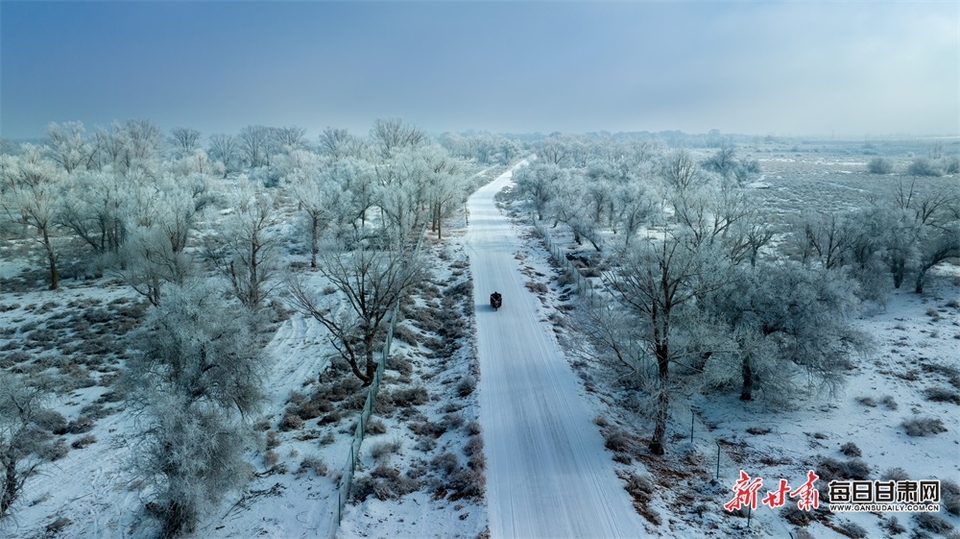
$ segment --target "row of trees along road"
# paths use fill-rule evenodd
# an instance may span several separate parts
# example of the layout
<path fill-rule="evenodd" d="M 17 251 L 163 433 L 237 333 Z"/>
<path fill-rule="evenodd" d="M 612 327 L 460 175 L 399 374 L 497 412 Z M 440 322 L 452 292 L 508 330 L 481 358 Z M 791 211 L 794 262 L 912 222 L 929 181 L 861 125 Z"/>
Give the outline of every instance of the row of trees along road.
<path fill-rule="evenodd" d="M 138 419 L 136 470 L 148 492 L 148 513 L 158 518 L 161 536 L 172 537 L 189 531 L 222 500 L 225 493 L 247 481 L 244 451 L 255 443 L 252 421 L 262 409 L 266 366 L 258 351 L 264 345 L 273 302 L 282 297 L 327 328 L 329 341 L 365 385 L 371 381 L 390 308 L 423 275 L 409 245 L 425 227 L 440 238 L 444 221 L 474 187 L 472 170 L 514 157 L 520 146 L 503 137 L 446 135 L 441 146 L 420 129 L 396 119 L 377 120 L 367 138 L 331 127 L 310 144 L 303 129 L 250 126 L 236 135 L 211 134 L 204 150 L 199 131 L 175 127 L 166 137 L 154 123 L 139 119 L 98 128 L 88 137 L 80 123 L 51 124 L 45 143 L 9 146 L 0 159 L 0 231 L 9 238 L 33 238 L 41 247 L 50 290 L 59 287 L 63 260 L 71 260 L 68 276 L 117 275 L 151 305 L 143 324 L 126 341 L 136 352 L 125 366 L 121 387 Z M 34 413 L 46 399 L 33 382 L 11 374 L 0 392 L 0 410 L 24 407 L 14 423 L 0 422 L 0 461 L 8 478 L 0 495 L 0 517 L 8 513 L 24 481 L 37 470 L 42 443 L 33 443 Z M 315 268 L 321 278 L 309 280 L 283 260 L 305 253 L 301 267 Z"/>
<path fill-rule="evenodd" d="M 899 287 L 907 275 L 913 275 L 918 294 L 931 267 L 960 254 L 960 200 L 955 188 L 921 188 L 913 177 L 848 213 L 830 214 L 807 211 L 783 221 L 771 221 L 744 185 L 761 173 L 756 160 L 737 157 L 735 148 L 725 143 L 712 156 L 698 160 L 687 150 L 670 150 L 650 139 L 616 140 L 551 136 L 538 144 L 536 161 L 514 174 L 519 194 L 528 202 L 532 215 L 554 227 L 565 224 L 578 245 L 588 241 L 596 252 L 595 265 L 603 271 L 602 280 L 615 302 L 595 304 L 584 327 L 601 354 L 610 353 L 637 370 L 641 389 L 652 399 L 653 430 L 649 446 L 653 453 L 662 455 L 672 396 L 699 387 L 722 391 L 737 390 L 744 401 L 760 397 L 772 406 L 784 406 L 804 388 L 829 391 L 838 388 L 855 355 L 871 349 L 867 337 L 853 328 L 850 319 L 864 300 L 882 304 L 890 287 Z"/>

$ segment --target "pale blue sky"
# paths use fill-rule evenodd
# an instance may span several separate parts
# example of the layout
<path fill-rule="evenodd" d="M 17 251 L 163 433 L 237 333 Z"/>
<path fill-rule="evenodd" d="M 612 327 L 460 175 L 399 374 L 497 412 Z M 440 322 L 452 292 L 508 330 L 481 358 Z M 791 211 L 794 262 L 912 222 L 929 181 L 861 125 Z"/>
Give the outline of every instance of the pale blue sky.
<path fill-rule="evenodd" d="M 130 118 L 149 118 L 165 129 L 187 125 L 205 133 L 235 133 L 248 124 L 302 126 L 313 135 L 329 125 L 364 134 L 377 117 L 401 117 L 432 132 L 475 129 L 502 132 L 677 130 L 702 133 L 715 128 L 727 133 L 874 136 L 887 134 L 960 135 L 960 1 L 916 2 L 441 2 L 199 2 L 21 2 L 2 0 L 0 4 L 0 135 L 13 138 L 42 136 L 48 123 L 79 120 L 88 128 Z"/>

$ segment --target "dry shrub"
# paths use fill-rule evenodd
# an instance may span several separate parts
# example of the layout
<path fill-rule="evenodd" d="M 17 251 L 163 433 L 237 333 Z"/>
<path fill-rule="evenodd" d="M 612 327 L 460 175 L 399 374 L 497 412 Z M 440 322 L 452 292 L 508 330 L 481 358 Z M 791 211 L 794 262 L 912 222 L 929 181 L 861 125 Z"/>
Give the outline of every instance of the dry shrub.
<path fill-rule="evenodd" d="M 381 464 L 367 475 L 354 480 L 351 490 L 354 501 L 361 502 L 371 495 L 382 501 L 398 498 L 419 488 L 419 482 L 414 478 L 402 475 L 397 468 Z"/>
<path fill-rule="evenodd" d="M 81 449 L 97 441 L 96 437 L 92 435 L 86 435 L 82 437 L 75 440 L 70 444 L 73 449 Z"/>
<path fill-rule="evenodd" d="M 836 480 L 863 480 L 868 478 L 870 474 L 870 468 L 864 461 L 858 458 L 852 458 L 844 462 L 828 457 L 822 458 L 816 471 L 820 479 L 822 484 L 827 484 L 831 481 Z"/>
<path fill-rule="evenodd" d="M 267 431 L 266 440 L 266 449 L 272 449 L 280 445 L 281 442 L 276 431 Z"/>
<path fill-rule="evenodd" d="M 947 388 L 935 387 L 937 388 L 929 388 L 924 391 L 927 400 L 938 402 L 945 402 L 960 405 L 960 393 Z"/>
<path fill-rule="evenodd" d="M 932 513 L 917 513 L 913 517 L 919 528 L 930 531 L 934 533 L 941 534 L 953 530 L 954 526 L 944 519 Z"/>
<path fill-rule="evenodd" d="M 426 404 L 429 400 L 429 394 L 425 387 L 419 386 L 418 387 L 402 389 L 392 392 L 390 396 L 397 407 L 405 408 L 413 406 Z"/>
<path fill-rule="evenodd" d="M 906 471 L 899 467 L 895 467 L 887 470 L 881 475 L 881 479 L 885 481 L 902 481 L 909 480 L 910 478 Z"/>
<path fill-rule="evenodd" d="M 394 334 L 394 338 L 400 341 L 408 344 L 412 346 L 417 346 L 419 337 L 413 330 L 402 324 L 395 325 Z"/>
<path fill-rule="evenodd" d="M 344 400 L 353 395 L 362 387 L 362 383 L 354 377 L 345 377 L 340 380 L 323 386 L 322 390 L 323 396 L 330 401 L 339 402 Z"/>
<path fill-rule="evenodd" d="M 298 430 L 302 428 L 304 424 L 303 420 L 297 415 L 296 411 L 288 408 L 278 425 L 279 430 L 284 432 L 294 430 Z"/>
<path fill-rule="evenodd" d="M 381 420 L 377 419 L 372 419 L 367 422 L 366 427 L 366 433 L 372 435 L 384 434 L 387 429 L 385 424 Z"/>
<path fill-rule="evenodd" d="M 624 430 L 615 427 L 601 429 L 603 435 L 605 439 L 605 447 L 615 452 L 615 459 L 619 462 L 626 464 L 631 462 L 633 457 L 638 455 L 641 444 L 637 438 Z"/>
<path fill-rule="evenodd" d="M 318 476 L 326 476 L 329 471 L 328 467 L 319 456 L 313 455 L 308 455 L 303 458 L 298 469 L 298 475 L 311 471 Z"/>
<path fill-rule="evenodd" d="M 843 454 L 848 457 L 860 457 L 862 454 L 860 449 L 855 443 L 851 442 L 847 442 L 841 446 L 840 451 Z"/>
<path fill-rule="evenodd" d="M 872 397 L 868 396 L 863 396 L 856 398 L 857 402 L 865 406 L 872 407 L 876 407 L 876 401 Z"/>
<path fill-rule="evenodd" d="M 890 410 L 898 410 L 898 405 L 895 400 L 892 396 L 887 395 L 882 398 L 880 402 Z"/>
<path fill-rule="evenodd" d="M 859 525 L 852 522 L 841 522 L 834 528 L 836 531 L 852 539 L 861 539 L 867 536 L 867 531 Z"/>
<path fill-rule="evenodd" d="M 460 381 L 457 386 L 457 392 L 460 397 L 465 397 L 473 393 L 476 387 L 477 381 L 475 377 L 471 375 L 468 375 Z"/>
<path fill-rule="evenodd" d="M 920 436 L 935 435 L 947 431 L 941 419 L 930 417 L 925 418 L 915 418 L 904 420 L 901 424 L 904 428 L 908 436 Z"/>
<path fill-rule="evenodd" d="M 459 469 L 450 475 L 447 486 L 450 490 L 456 491 L 447 498 L 452 500 L 465 499 L 481 499 L 485 491 L 485 475 L 480 471 L 469 469 Z"/>
<path fill-rule="evenodd" d="M 60 435 L 68 433 L 68 425 L 66 420 L 62 414 L 54 410 L 44 409 L 34 413 L 34 422 L 41 428 L 54 434 Z"/>
<path fill-rule="evenodd" d="M 461 414 L 457 413 L 449 413 L 444 415 L 441 421 L 444 425 L 446 430 L 455 429 L 460 427 L 465 423 L 465 419 Z"/>
<path fill-rule="evenodd" d="M 380 416 L 389 417 L 396 409 L 396 408 L 391 395 L 387 392 L 380 392 L 377 396 L 373 403 L 373 412 Z"/>
<path fill-rule="evenodd" d="M 465 446 L 463 450 L 464 454 L 469 457 L 478 454 L 482 454 L 483 448 L 483 441 L 481 436 L 477 435 L 470 437 L 468 442 Z"/>
<path fill-rule="evenodd" d="M 371 446 L 370 455 L 377 461 L 387 461 L 394 454 L 398 454 L 402 446 L 401 442 L 395 440 L 390 442 L 379 442 Z"/>
<path fill-rule="evenodd" d="M 73 434 L 81 434 L 90 431 L 94 425 L 94 420 L 86 415 L 80 415 L 78 418 L 70 422 L 67 427 L 67 432 Z"/>
<path fill-rule="evenodd" d="M 941 502 L 945 510 L 949 513 L 956 516 L 960 516 L 960 485 L 951 480 L 941 480 Z"/>
<path fill-rule="evenodd" d="M 393 357 L 389 358 L 388 368 L 396 371 L 403 375 L 409 375 L 413 373 L 413 363 L 406 355 L 400 354 Z"/>
<path fill-rule="evenodd" d="M 629 470 L 618 470 L 617 475 L 625 482 L 624 489 L 631 495 L 635 509 L 651 523 L 657 527 L 662 523 L 662 519 L 659 513 L 649 506 L 655 487 L 654 481 L 645 475 L 641 475 Z"/>
<path fill-rule="evenodd" d="M 329 413 L 321 417 L 318 423 L 319 425 L 323 425 L 334 424 L 338 422 L 342 419 L 342 415 L 336 410 L 334 410 Z"/>
<path fill-rule="evenodd" d="M 55 461 L 64 457 L 70 452 L 63 438 L 55 440 L 52 444 L 43 444 L 37 452 L 41 459 L 49 461 Z"/>
<path fill-rule="evenodd" d="M 891 536 L 900 534 L 906 532 L 906 528 L 903 527 L 895 516 L 891 516 L 888 520 L 884 521 L 881 525 Z"/>
<path fill-rule="evenodd" d="M 424 305 L 420 306 L 405 306 L 402 310 L 403 318 L 412 322 L 419 328 L 427 333 L 434 333 L 438 331 L 441 326 L 441 321 L 444 316 L 442 311 L 430 305 Z"/>
<path fill-rule="evenodd" d="M 442 326 L 436 332 L 444 341 L 448 346 L 452 346 L 455 341 L 462 338 L 466 335 L 467 326 L 462 317 L 458 316 L 451 316 L 450 313 L 446 313 Z"/>
<path fill-rule="evenodd" d="M 432 438 L 424 437 L 419 437 L 414 447 L 415 450 L 426 453 L 434 450 L 437 446 L 437 442 Z"/>
<path fill-rule="evenodd" d="M 426 420 L 424 421 L 420 421 L 409 423 L 408 426 L 415 434 L 433 438 L 437 438 L 446 432 L 446 426 L 441 423 L 437 423 Z"/>
<path fill-rule="evenodd" d="M 476 435 L 480 434 L 481 430 L 482 430 L 480 425 L 477 421 L 473 421 L 468 423 L 466 427 L 467 433 L 470 435 Z"/>
<path fill-rule="evenodd" d="M 549 288 L 542 283 L 530 281 L 525 284 L 526 288 L 532 292 L 541 296 L 548 294 Z"/>
<path fill-rule="evenodd" d="M 269 450 L 264 453 L 263 460 L 265 468 L 270 469 L 277 465 L 279 461 L 279 455 L 275 451 Z"/>
<path fill-rule="evenodd" d="M 445 452 L 433 458 L 430 462 L 430 469 L 439 475 L 448 476 L 455 472 L 459 467 L 459 462 L 457 458 L 453 453 Z"/>
<path fill-rule="evenodd" d="M 800 510 L 795 504 L 788 504 L 780 512 L 781 516 L 790 523 L 796 526 L 807 526 L 813 519 L 812 512 Z"/>
<path fill-rule="evenodd" d="M 481 435 L 478 434 L 470 437 L 468 442 L 463 449 L 464 454 L 468 456 L 468 467 L 473 470 L 478 471 L 483 471 L 486 465 L 483 453 L 483 440 Z"/>

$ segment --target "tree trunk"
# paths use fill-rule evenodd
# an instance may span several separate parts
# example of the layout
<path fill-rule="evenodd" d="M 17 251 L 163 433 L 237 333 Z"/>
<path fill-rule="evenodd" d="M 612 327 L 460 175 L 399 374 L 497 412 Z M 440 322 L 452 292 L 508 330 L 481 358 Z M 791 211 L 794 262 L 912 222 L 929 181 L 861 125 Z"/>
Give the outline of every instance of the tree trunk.
<path fill-rule="evenodd" d="M 901 286 L 905 277 L 905 260 L 894 260 L 891 265 L 891 269 L 894 281 L 894 285 L 896 289 L 899 289 Z"/>
<path fill-rule="evenodd" d="M 655 455 L 661 455 L 665 454 L 664 442 L 669 412 L 669 392 L 668 388 L 669 378 L 669 354 L 668 345 L 665 341 L 655 345 L 655 351 L 658 367 L 658 372 L 659 392 L 657 396 L 657 406 L 655 418 L 655 425 L 653 437 L 648 447 L 651 453 Z"/>
<path fill-rule="evenodd" d="M 374 380 L 377 368 L 377 364 L 373 348 L 374 336 L 375 335 L 371 334 L 365 338 L 366 370 L 363 377 L 361 378 L 363 387 L 371 385 Z"/>
<path fill-rule="evenodd" d="M 50 290 L 57 290 L 59 285 L 59 278 L 57 266 L 56 256 L 51 243 L 47 229 L 45 227 L 42 231 L 44 244 L 47 254 L 50 272 Z"/>
<path fill-rule="evenodd" d="M 744 354 L 742 358 L 742 390 L 739 398 L 744 401 L 748 401 L 752 400 L 753 379 L 752 366 L 752 360 L 750 354 Z"/>
<path fill-rule="evenodd" d="M 0 493 L 0 517 L 4 516 L 17 497 L 19 486 L 16 470 L 16 461 L 13 448 L 8 447 L 4 455 L 0 456 L 0 463 L 2 463 L 4 470 L 4 484 L 3 489 Z"/>
<path fill-rule="evenodd" d="M 311 214 L 311 268 L 316 268 L 317 266 L 318 245 L 319 233 L 319 216 L 315 214 Z"/>

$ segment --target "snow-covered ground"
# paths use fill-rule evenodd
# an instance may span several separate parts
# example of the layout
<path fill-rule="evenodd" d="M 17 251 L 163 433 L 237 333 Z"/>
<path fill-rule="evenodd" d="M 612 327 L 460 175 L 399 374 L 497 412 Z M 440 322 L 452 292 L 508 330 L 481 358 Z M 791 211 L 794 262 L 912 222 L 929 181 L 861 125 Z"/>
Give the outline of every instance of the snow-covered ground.
<path fill-rule="evenodd" d="M 733 396 L 697 392 L 677 401 L 670 422 L 668 454 L 660 458 L 643 453 L 651 424 L 627 370 L 607 359 L 578 354 L 578 300 L 569 285 L 561 285 L 542 243 L 522 220 L 507 222 L 493 204 L 491 195 L 510 180 L 502 176 L 471 199 L 468 222 L 453 223 L 444 242 L 428 241 L 425 249 L 432 273 L 428 284 L 412 298 L 381 392 L 387 402 L 400 402 L 400 392 L 423 387 L 426 399 L 378 408 L 374 415 L 381 425 L 364 440 L 357 475 L 359 481 L 380 481 L 376 470 L 396 470 L 399 477 L 419 479 L 413 492 L 350 500 L 338 533 L 339 537 L 733 537 L 854 537 L 857 524 L 868 537 L 889 537 L 893 516 L 907 531 L 897 537 L 934 537 L 909 514 L 810 512 L 812 522 L 799 527 L 762 505 L 747 518 L 723 510 L 740 469 L 772 486 L 779 477 L 797 484 L 826 458 L 849 461 L 840 448 L 852 443 L 874 479 L 898 467 L 909 478 L 960 481 L 960 416 L 956 402 L 929 400 L 929 389 L 960 392 L 960 277 L 954 265 L 936 269 L 923 297 L 904 290 L 893 292 L 886 307 L 866 313 L 855 323 L 874 336 L 875 348 L 854 364 L 838 395 L 796 395 L 793 409 L 767 410 L 762 403 L 743 403 Z M 59 292 L 44 291 L 42 285 L 4 286 L 0 300 L 0 353 L 4 367 L 26 373 L 45 372 L 61 382 L 53 406 L 70 423 L 87 416 L 93 425 L 60 435 L 65 452 L 28 481 L 11 518 L 0 524 L 0 536 L 12 538 L 146 538 L 152 534 L 142 511 L 144 495 L 130 467 L 136 418 L 126 413 L 111 390 L 124 354 L 105 352 L 138 317 L 137 299 L 121 283 L 108 278 L 88 281 L 65 279 Z M 318 324 L 293 312 L 277 329 L 263 355 L 272 365 L 268 404 L 261 423 L 271 442 L 248 456 L 256 476 L 244 492 L 236 493 L 191 536 L 196 538 L 329 537 L 335 530 L 338 483 L 357 415 L 353 404 L 363 392 L 331 365 L 331 351 Z M 461 497 L 442 485 L 470 467 L 471 441 L 482 437 L 486 466 L 485 496 Z M 279 428 L 289 408 L 336 389 L 345 396 L 297 428 Z M 921 437 L 907 436 L 902 421 L 927 415 L 941 420 L 947 432 Z M 436 320 L 463 318 L 463 333 L 449 349 L 441 345 Z M 472 279 L 472 309 L 442 299 Z M 4 257 L 0 273 L 6 284 L 27 265 L 18 258 Z M 615 434 L 636 450 L 624 453 L 603 448 Z M 495 288 L 504 294 L 504 309 L 493 313 L 486 298 Z M 477 391 L 459 390 L 460 382 L 478 373 Z M 936 515 L 957 529 L 960 519 L 943 511 Z M 771 178 L 771 197 L 784 186 Z M 562 233 L 553 239 L 562 245 L 571 243 Z"/>

